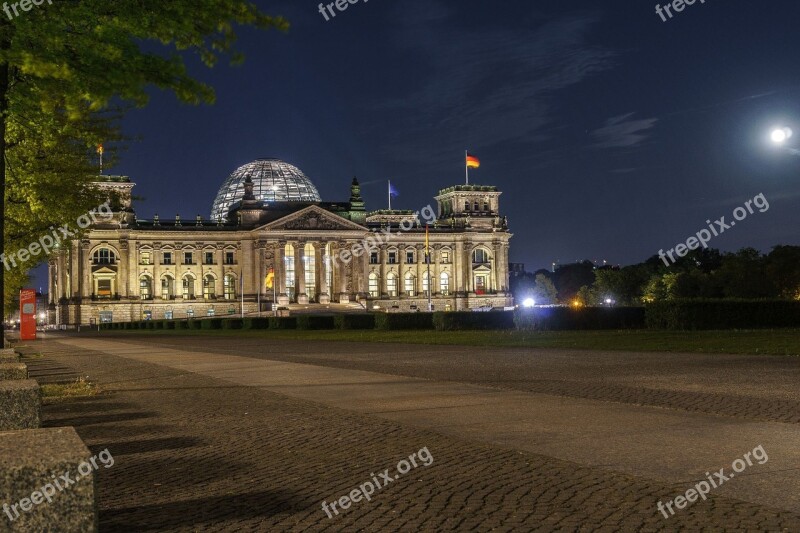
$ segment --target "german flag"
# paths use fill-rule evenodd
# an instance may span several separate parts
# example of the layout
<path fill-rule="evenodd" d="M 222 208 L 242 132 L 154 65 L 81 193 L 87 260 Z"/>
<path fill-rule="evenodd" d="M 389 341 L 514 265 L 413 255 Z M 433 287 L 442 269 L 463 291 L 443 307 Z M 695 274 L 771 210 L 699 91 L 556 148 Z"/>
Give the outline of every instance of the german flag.
<path fill-rule="evenodd" d="M 466 164 L 467 168 L 479 168 L 480 166 L 480 160 L 476 157 L 468 153 L 467 152 L 466 160 Z"/>
<path fill-rule="evenodd" d="M 274 284 L 274 269 L 271 268 L 265 280 L 267 290 L 268 289 L 272 289 Z"/>

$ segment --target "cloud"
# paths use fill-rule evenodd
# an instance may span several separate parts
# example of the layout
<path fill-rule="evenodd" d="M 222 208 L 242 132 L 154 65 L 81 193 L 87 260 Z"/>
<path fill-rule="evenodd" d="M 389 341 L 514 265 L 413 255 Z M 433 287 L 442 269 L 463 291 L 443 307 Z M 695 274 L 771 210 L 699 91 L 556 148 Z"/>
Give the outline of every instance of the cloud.
<path fill-rule="evenodd" d="M 476 12 L 469 28 L 454 12 L 435 1 L 418 2 L 409 0 L 398 13 L 396 43 L 408 56 L 416 58 L 414 71 L 408 73 L 416 87 L 402 98 L 373 105 L 376 113 L 389 155 L 404 159 L 413 158 L 431 163 L 447 154 L 458 153 L 467 147 L 476 150 L 494 145 L 513 143 L 528 146 L 549 138 L 554 109 L 552 98 L 555 93 L 613 66 L 613 52 L 587 44 L 587 35 L 597 20 L 587 15 L 575 15 L 556 18 L 533 17 L 534 23 L 519 24 L 514 29 L 492 27 L 489 6 L 482 22 L 474 24 L 483 15 Z M 394 132 L 386 132 L 386 123 L 393 124 Z"/>
<path fill-rule="evenodd" d="M 595 147 L 602 148 L 626 148 L 635 147 L 639 145 L 649 137 L 648 131 L 654 127 L 658 120 L 657 118 L 653 118 L 633 120 L 629 120 L 635 113 L 631 112 L 626 114 L 611 118 L 607 120 L 605 126 L 590 133 L 596 140 Z"/>

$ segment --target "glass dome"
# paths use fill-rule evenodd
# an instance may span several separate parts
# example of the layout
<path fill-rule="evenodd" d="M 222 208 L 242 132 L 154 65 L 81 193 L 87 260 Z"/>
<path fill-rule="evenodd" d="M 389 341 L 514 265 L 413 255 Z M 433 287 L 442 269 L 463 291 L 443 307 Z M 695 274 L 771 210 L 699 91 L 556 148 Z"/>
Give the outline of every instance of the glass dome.
<path fill-rule="evenodd" d="M 244 182 L 249 175 L 254 185 L 253 192 L 256 198 L 265 202 L 320 202 L 321 198 L 315 186 L 301 170 L 294 166 L 278 159 L 260 159 L 237 168 L 223 183 L 214 201 L 211 214 L 212 220 L 224 219 L 232 205 L 241 200 L 244 195 Z"/>

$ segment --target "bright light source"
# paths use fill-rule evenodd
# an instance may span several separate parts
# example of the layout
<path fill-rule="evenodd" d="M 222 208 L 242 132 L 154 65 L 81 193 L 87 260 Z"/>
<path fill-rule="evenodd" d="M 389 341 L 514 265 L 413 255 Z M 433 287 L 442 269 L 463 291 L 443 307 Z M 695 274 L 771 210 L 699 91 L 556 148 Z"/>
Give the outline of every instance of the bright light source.
<path fill-rule="evenodd" d="M 605 303 L 610 305 L 612 303 L 612 299 L 611 298 L 607 298 L 605 301 Z"/>
<path fill-rule="evenodd" d="M 777 144 L 782 144 L 792 137 L 793 133 L 791 129 L 787 127 L 773 129 L 771 135 L 771 141 Z"/>
<path fill-rule="evenodd" d="M 523 301 L 523 306 L 527 308 L 530 308 L 535 306 L 535 300 L 531 298 L 528 298 Z"/>

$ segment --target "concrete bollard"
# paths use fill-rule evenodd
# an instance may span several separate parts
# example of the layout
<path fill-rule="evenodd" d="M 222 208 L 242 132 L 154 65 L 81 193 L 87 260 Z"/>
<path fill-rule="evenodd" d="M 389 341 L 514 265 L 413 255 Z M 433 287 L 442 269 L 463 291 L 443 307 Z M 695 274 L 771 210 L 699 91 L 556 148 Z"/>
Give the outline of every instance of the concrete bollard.
<path fill-rule="evenodd" d="M 0 363 L 0 381 L 5 380 L 28 380 L 28 372 L 27 365 L 23 363 Z"/>
<path fill-rule="evenodd" d="M 0 431 L 3 431 L 40 428 L 41 394 L 40 388 L 36 380 L 27 380 L 20 380 L 0 381 Z"/>
<path fill-rule="evenodd" d="M 72 426 L 18 431 L 0 432 L 0 527 L 0 531 L 58 531 L 95 532 L 98 526 L 95 485 L 96 473 L 90 462 L 94 458 Z"/>

